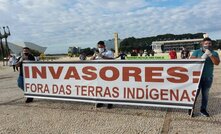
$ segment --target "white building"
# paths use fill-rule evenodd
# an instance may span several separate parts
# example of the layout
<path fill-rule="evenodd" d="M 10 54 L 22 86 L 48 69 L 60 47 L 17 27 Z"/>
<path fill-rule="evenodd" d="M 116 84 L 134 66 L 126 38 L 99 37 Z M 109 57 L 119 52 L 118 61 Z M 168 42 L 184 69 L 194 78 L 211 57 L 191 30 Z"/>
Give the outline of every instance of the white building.
<path fill-rule="evenodd" d="M 152 42 L 152 49 L 156 52 L 161 52 L 159 53 L 163 52 L 168 51 L 171 49 L 179 50 L 183 47 L 185 47 L 189 49 L 189 50 L 193 50 L 196 48 L 194 48 L 195 46 L 200 44 L 200 42 L 204 39 L 202 38 L 198 39 L 193 39 L 177 40 L 161 41 L 156 41 Z"/>
<path fill-rule="evenodd" d="M 39 51 L 40 53 L 44 53 L 46 51 L 47 47 L 43 47 L 33 43 L 29 42 L 22 42 L 16 43 L 8 42 L 8 46 L 11 51 L 11 53 L 17 55 L 17 56 L 20 55 L 21 51 L 22 52 L 23 47 L 27 47 L 33 50 Z M 3 45 L 5 45 L 4 42 Z"/>

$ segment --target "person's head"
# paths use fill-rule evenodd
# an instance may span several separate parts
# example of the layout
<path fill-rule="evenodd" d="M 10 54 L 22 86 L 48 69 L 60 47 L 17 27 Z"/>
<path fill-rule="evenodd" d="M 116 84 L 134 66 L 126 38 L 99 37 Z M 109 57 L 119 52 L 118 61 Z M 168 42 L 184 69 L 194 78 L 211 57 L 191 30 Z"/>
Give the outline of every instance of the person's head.
<path fill-rule="evenodd" d="M 203 39 L 202 43 L 202 47 L 205 51 L 205 49 L 210 49 L 212 46 L 212 40 L 208 37 L 207 37 Z"/>
<path fill-rule="evenodd" d="M 23 53 L 26 57 L 27 56 L 30 54 L 30 49 L 28 47 L 24 47 L 23 49 Z"/>
<path fill-rule="evenodd" d="M 100 41 L 97 43 L 97 47 L 100 53 L 104 51 L 105 51 L 105 45 L 104 41 Z"/>

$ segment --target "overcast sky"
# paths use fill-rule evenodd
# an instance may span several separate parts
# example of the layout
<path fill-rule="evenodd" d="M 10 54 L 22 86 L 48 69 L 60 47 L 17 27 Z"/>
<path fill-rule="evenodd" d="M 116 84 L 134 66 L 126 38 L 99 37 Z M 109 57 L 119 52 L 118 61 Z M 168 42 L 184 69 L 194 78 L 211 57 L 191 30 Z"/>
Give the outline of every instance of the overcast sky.
<path fill-rule="evenodd" d="M 88 47 L 95 47 L 97 42 L 101 40 L 113 39 L 114 32 L 118 32 L 121 39 L 134 36 L 136 38 L 152 36 L 169 33 L 176 34 L 206 32 L 213 39 L 221 39 L 221 0 L 0 0 L 0 26 L 9 26 L 12 34 L 8 39 L 11 42 L 18 42 L 27 41 L 35 43 L 39 45 L 48 47 L 45 53 L 66 53 L 69 46 Z"/>

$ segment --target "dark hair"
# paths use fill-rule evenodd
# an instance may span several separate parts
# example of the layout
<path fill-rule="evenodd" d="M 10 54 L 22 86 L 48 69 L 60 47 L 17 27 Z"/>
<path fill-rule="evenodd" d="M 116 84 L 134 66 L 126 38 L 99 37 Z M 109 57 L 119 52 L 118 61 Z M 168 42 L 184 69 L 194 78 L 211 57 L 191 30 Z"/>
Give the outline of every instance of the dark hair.
<path fill-rule="evenodd" d="M 23 47 L 23 49 L 27 49 L 30 50 L 29 47 Z"/>
<path fill-rule="evenodd" d="M 208 37 L 207 37 L 203 39 L 203 42 L 207 41 L 211 41 L 212 43 L 212 40 Z"/>
<path fill-rule="evenodd" d="M 105 46 L 105 45 L 104 41 L 100 41 L 96 44 L 101 45 Z"/>

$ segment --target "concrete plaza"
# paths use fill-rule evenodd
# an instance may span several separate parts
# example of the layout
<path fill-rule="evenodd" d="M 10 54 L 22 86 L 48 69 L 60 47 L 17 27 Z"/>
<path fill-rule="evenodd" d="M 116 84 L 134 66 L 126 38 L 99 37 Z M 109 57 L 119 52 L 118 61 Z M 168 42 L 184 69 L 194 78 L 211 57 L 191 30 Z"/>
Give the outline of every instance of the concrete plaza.
<path fill-rule="evenodd" d="M 187 114 L 187 110 L 179 109 L 156 108 L 152 107 L 130 106 L 114 105 L 114 109 L 108 109 L 105 107 L 98 109 L 94 108 L 94 104 L 86 103 L 38 99 L 34 99 L 34 102 L 26 104 L 23 93 L 17 86 L 16 80 L 19 72 L 13 72 L 12 67 L 5 66 L 3 67 L 1 62 L 0 67 L 0 133 L 5 134 L 11 133 L 28 134 L 36 133 L 34 134 L 48 133 L 52 134 L 61 133 L 86 133 L 84 134 L 92 133 L 96 134 L 103 133 L 107 133 L 111 134 L 116 133 L 135 134 L 139 133 L 157 134 L 161 133 L 178 134 L 207 133 L 211 134 L 216 133 L 221 133 L 221 64 L 215 67 L 214 80 L 213 85 L 210 91 L 210 94 L 208 110 L 211 115 L 209 118 L 198 115 L 201 98 L 199 98 L 196 104 L 196 117 L 192 118 Z"/>

